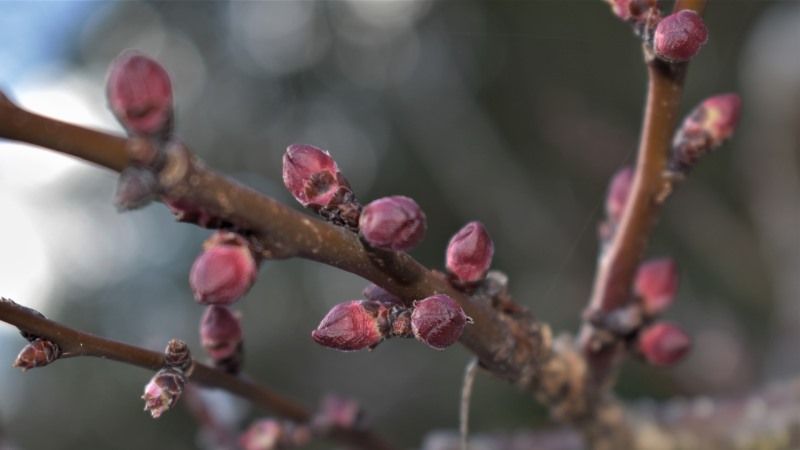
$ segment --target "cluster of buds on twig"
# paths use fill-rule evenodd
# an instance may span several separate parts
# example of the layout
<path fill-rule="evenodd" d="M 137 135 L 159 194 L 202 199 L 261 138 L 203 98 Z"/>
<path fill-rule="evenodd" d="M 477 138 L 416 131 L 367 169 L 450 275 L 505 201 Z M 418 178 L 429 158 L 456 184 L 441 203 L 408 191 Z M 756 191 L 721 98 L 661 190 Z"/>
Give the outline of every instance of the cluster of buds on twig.
<path fill-rule="evenodd" d="M 456 302 L 446 295 L 439 294 L 415 302 L 411 307 L 407 307 L 379 288 L 368 288 L 368 292 L 376 294 L 375 300 L 353 300 L 335 305 L 326 315 L 311 335 L 316 342 L 324 346 L 343 351 L 353 351 L 365 349 L 373 349 L 385 339 L 393 337 L 413 337 L 435 349 L 444 349 L 457 341 L 467 323 L 472 323 L 470 319 Z"/>
<path fill-rule="evenodd" d="M 158 418 L 165 412 L 174 406 L 182 394 L 187 381 L 187 377 L 192 374 L 193 362 L 188 347 L 185 342 L 173 338 L 168 344 L 165 350 L 164 365 L 151 379 L 145 387 L 142 398 L 145 402 L 144 410 L 149 412 L 153 418 Z"/>
<path fill-rule="evenodd" d="M 31 333 L 24 330 L 20 330 L 21 336 L 29 342 L 19 353 L 11 367 L 19 368 L 24 372 L 33 368 L 46 366 L 58 359 L 62 356 L 62 351 L 58 344 L 54 342 Z M 36 310 L 18 304 L 12 300 L 4 298 L 0 298 L 0 302 L 8 303 L 24 311 L 29 314 L 44 318 L 46 317 Z"/>

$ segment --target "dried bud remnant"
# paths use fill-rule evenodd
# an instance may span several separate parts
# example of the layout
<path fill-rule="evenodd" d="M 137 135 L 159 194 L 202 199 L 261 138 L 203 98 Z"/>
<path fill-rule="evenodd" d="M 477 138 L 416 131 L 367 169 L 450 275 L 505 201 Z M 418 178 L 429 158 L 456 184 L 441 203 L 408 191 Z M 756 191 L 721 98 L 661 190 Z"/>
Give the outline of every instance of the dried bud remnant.
<path fill-rule="evenodd" d="M 335 305 L 322 320 L 316 330 L 312 331 L 312 338 L 320 345 L 343 351 L 352 351 L 375 347 L 381 342 L 384 336 L 380 329 L 378 317 L 381 310 L 387 309 L 376 302 L 353 300 Z"/>
<path fill-rule="evenodd" d="M 37 338 L 30 342 L 21 350 L 12 366 L 20 368 L 23 372 L 33 368 L 45 366 L 58 359 L 61 355 L 61 351 L 59 346 L 53 342 L 45 339 Z"/>
<path fill-rule="evenodd" d="M 472 320 L 466 315 L 460 305 L 447 295 L 438 294 L 416 302 L 411 318 L 411 323 L 414 336 L 420 341 L 437 350 L 441 350 L 455 343 L 461 335 L 466 324 Z"/>
<path fill-rule="evenodd" d="M 662 322 L 653 325 L 643 330 L 640 335 L 638 344 L 639 350 L 646 360 L 650 363 L 657 366 L 666 366 L 674 364 L 681 360 L 688 352 L 691 346 L 691 341 L 688 335 L 679 327 L 670 323 Z"/>
<path fill-rule="evenodd" d="M 610 182 L 608 189 L 605 206 L 608 219 L 613 223 L 618 223 L 621 218 L 628 199 L 633 181 L 634 171 L 632 167 L 626 166 L 615 173 Z"/>
<path fill-rule="evenodd" d="M 165 368 L 158 371 L 151 379 L 145 387 L 142 399 L 145 400 L 145 410 L 150 412 L 152 418 L 158 418 L 166 411 L 175 405 L 183 391 L 186 381 L 183 373 L 173 368 Z"/>
<path fill-rule="evenodd" d="M 168 73 L 159 63 L 140 53 L 133 51 L 126 51 L 116 58 L 111 66 L 107 83 L 107 95 L 111 110 L 120 122 L 130 133 L 155 137 L 168 135 L 171 130 L 173 114 L 173 98 L 172 89 Z"/>
<path fill-rule="evenodd" d="M 472 283 L 482 280 L 491 265 L 494 252 L 494 245 L 484 226 L 480 222 L 474 221 L 467 224 L 452 237 L 448 245 L 446 253 L 446 266 L 449 272 L 455 276 L 457 280 L 463 283 Z"/>
<path fill-rule="evenodd" d="M 242 341 L 242 331 L 239 319 L 227 307 L 214 305 L 207 308 L 202 317 L 200 325 L 200 337 L 202 345 L 214 361 L 223 360 L 235 355 L 239 346 Z"/>
<path fill-rule="evenodd" d="M 708 32 L 703 20 L 696 12 L 689 10 L 682 10 L 666 17 L 658 23 L 654 35 L 653 48 L 656 56 L 670 62 L 682 62 L 687 61 L 697 54 L 708 38 Z"/>
<path fill-rule="evenodd" d="M 650 316 L 661 314 L 671 305 L 677 292 L 679 279 L 677 264 L 670 258 L 662 258 L 644 262 L 638 269 L 634 282 L 634 292 L 640 300 L 645 313 Z"/>
<path fill-rule="evenodd" d="M 739 121 L 741 102 L 739 96 L 731 93 L 710 97 L 698 105 L 686 118 L 675 136 L 673 143 L 671 169 L 686 171 L 695 165 L 699 158 L 718 147 L 726 140 L 731 137 Z"/>
<path fill-rule="evenodd" d="M 243 296 L 251 287 L 255 281 L 258 269 L 258 264 L 252 253 L 246 240 L 233 233 L 223 232 L 218 232 L 208 240 L 205 250 L 198 257 L 191 268 L 189 280 L 192 290 L 197 301 L 202 304 L 231 304 Z"/>
<path fill-rule="evenodd" d="M 372 246 L 389 250 L 406 251 L 411 249 L 421 242 L 424 237 L 426 229 L 426 216 L 420 207 L 413 199 L 403 196 L 392 196 L 382 198 L 369 203 L 362 211 L 359 223 L 360 231 L 363 238 Z"/>
<path fill-rule="evenodd" d="M 341 201 L 346 194 L 350 192 L 350 186 L 340 173 L 336 163 L 327 151 L 308 145 L 293 144 L 288 147 L 283 157 L 283 180 L 286 187 L 299 203 L 306 207 L 318 209 L 324 207 L 332 206 Z"/>

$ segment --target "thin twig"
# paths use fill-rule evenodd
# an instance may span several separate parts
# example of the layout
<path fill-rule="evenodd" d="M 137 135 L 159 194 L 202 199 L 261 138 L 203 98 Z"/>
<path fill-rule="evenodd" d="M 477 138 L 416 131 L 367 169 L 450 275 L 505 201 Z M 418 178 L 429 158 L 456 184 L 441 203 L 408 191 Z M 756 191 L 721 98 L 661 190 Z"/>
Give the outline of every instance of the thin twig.
<path fill-rule="evenodd" d="M 468 450 L 469 418 L 471 400 L 474 384 L 478 369 L 478 359 L 472 358 L 466 367 L 462 387 L 459 415 L 459 429 L 461 440 L 461 450 Z"/>

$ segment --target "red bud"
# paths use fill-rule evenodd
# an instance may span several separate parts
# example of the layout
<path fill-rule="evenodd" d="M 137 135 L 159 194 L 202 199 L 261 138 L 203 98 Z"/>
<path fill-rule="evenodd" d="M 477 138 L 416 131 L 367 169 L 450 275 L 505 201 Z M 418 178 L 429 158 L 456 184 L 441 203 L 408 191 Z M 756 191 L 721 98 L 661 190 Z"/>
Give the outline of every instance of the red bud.
<path fill-rule="evenodd" d="M 61 350 L 59 346 L 53 342 L 45 339 L 35 338 L 30 342 L 21 350 L 12 366 L 20 368 L 23 372 L 33 368 L 45 366 L 53 362 L 61 356 Z"/>
<path fill-rule="evenodd" d="M 381 198 L 370 203 L 362 210 L 359 222 L 360 232 L 364 239 L 371 245 L 378 248 L 403 251 L 410 250 L 423 240 L 426 229 L 426 216 L 419 206 L 413 199 L 403 196 L 393 196 Z"/>
<path fill-rule="evenodd" d="M 607 215 L 610 221 L 614 223 L 619 223 L 629 196 L 634 176 L 634 171 L 632 167 L 626 166 L 616 172 L 612 178 L 608 188 L 605 207 Z"/>
<path fill-rule="evenodd" d="M 107 95 L 112 112 L 120 122 L 130 133 L 151 136 L 164 135 L 170 132 L 173 114 L 172 97 L 172 89 L 168 73 L 159 63 L 140 53 L 133 51 L 126 51 L 116 58 L 111 66 L 107 82 Z"/>
<path fill-rule="evenodd" d="M 677 326 L 666 322 L 661 322 L 650 326 L 641 332 L 638 343 L 639 349 L 642 354 L 649 363 L 659 366 L 665 366 L 675 364 L 687 354 L 690 348 L 691 344 L 690 338 L 684 331 Z"/>
<path fill-rule="evenodd" d="M 694 166 L 699 158 L 718 147 L 726 140 L 731 137 L 739 121 L 741 102 L 739 96 L 732 93 L 727 93 L 708 98 L 698 105 L 686 118 L 677 132 L 673 141 L 673 145 L 671 166 L 676 169 L 686 170 Z"/>
<path fill-rule="evenodd" d="M 653 45 L 656 56 L 669 62 L 680 62 L 687 61 L 697 54 L 702 46 L 707 42 L 708 32 L 703 20 L 696 12 L 689 10 L 682 10 L 666 17 L 658 23 L 655 32 Z"/>
<path fill-rule="evenodd" d="M 206 349 L 207 353 L 216 361 L 223 360 L 235 355 L 239 346 L 242 341 L 242 331 L 239 319 L 227 307 L 214 305 L 206 308 L 200 323 L 200 337 L 202 346 Z"/>
<path fill-rule="evenodd" d="M 485 228 L 480 222 L 474 221 L 467 224 L 452 237 L 448 245 L 446 253 L 446 268 L 460 281 L 466 283 L 473 283 L 483 279 L 491 264 L 494 251 L 494 245 Z"/>
<path fill-rule="evenodd" d="M 288 147 L 283 158 L 283 180 L 286 187 L 299 203 L 307 207 L 317 208 L 329 206 L 341 199 L 344 191 L 349 191 L 349 186 L 346 181 L 341 175 L 335 162 L 328 152 L 310 145 L 293 144 Z"/>
<path fill-rule="evenodd" d="M 379 327 L 379 315 L 381 310 L 387 310 L 378 303 L 359 300 L 353 300 L 335 305 L 322 320 L 317 329 L 312 332 L 311 337 L 320 345 L 343 351 L 352 351 L 375 347 L 381 342 L 384 336 Z"/>
<path fill-rule="evenodd" d="M 679 279 L 677 265 L 670 257 L 647 261 L 639 266 L 634 283 L 634 291 L 639 298 L 646 314 L 652 316 L 664 312 L 672 303 L 677 292 Z"/>
<path fill-rule="evenodd" d="M 198 302 L 204 304 L 231 304 L 243 296 L 251 287 L 255 281 L 258 269 L 258 264 L 249 248 L 247 241 L 234 233 L 218 232 L 208 240 L 205 249 L 194 262 L 190 272 L 190 284 L 195 297 Z"/>
<path fill-rule="evenodd" d="M 467 322 L 471 322 L 464 312 L 460 305 L 447 295 L 438 294 L 416 302 L 411 318 L 411 323 L 414 336 L 420 341 L 437 350 L 441 350 L 455 343 L 460 337 Z"/>
<path fill-rule="evenodd" d="M 625 21 L 637 18 L 647 11 L 647 10 L 656 6 L 656 0 L 606 0 L 610 5 L 614 14 L 621 19 Z"/>
<path fill-rule="evenodd" d="M 165 368 L 158 371 L 146 386 L 142 398 L 145 402 L 145 410 L 150 412 L 152 418 L 157 418 L 176 404 L 183 391 L 186 381 L 184 375 L 179 371 L 173 368 Z"/>

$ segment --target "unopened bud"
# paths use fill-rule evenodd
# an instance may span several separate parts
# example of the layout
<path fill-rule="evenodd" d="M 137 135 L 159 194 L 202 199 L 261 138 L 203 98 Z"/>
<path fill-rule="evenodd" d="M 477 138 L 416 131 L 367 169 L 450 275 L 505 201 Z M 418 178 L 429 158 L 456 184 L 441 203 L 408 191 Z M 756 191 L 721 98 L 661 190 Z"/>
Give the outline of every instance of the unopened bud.
<path fill-rule="evenodd" d="M 360 217 L 359 226 L 362 237 L 373 247 L 401 251 L 410 250 L 423 240 L 426 229 L 426 216 L 420 207 L 413 199 L 403 196 L 392 196 L 382 198 L 374 201 L 365 206 Z"/>
<path fill-rule="evenodd" d="M 45 339 L 36 338 L 30 342 L 21 350 L 13 364 L 12 367 L 20 368 L 23 372 L 33 368 L 45 366 L 53 362 L 61 356 L 61 350 L 59 346 L 53 342 Z"/>
<path fill-rule="evenodd" d="M 308 145 L 293 144 L 288 147 L 283 157 L 283 178 L 284 184 L 297 201 L 306 207 L 317 209 L 331 206 L 342 201 L 346 194 L 351 192 L 349 185 L 346 180 L 341 174 L 336 163 L 327 151 Z"/>
<path fill-rule="evenodd" d="M 400 298 L 375 284 L 370 284 L 361 292 L 367 300 L 375 301 L 387 305 L 395 305 L 402 306 L 404 303 Z"/>
<path fill-rule="evenodd" d="M 494 252 L 494 245 L 484 226 L 480 222 L 474 221 L 467 224 L 452 237 L 448 245 L 446 253 L 446 269 L 455 276 L 457 280 L 463 283 L 472 283 L 482 280 L 491 265 Z"/>
<path fill-rule="evenodd" d="M 206 308 L 200 323 L 200 335 L 201 343 L 207 352 L 215 361 L 227 359 L 234 355 L 242 341 L 242 331 L 239 318 L 226 307 L 213 305 Z"/>
<path fill-rule="evenodd" d="M 353 300 L 335 305 L 326 315 L 311 335 L 314 341 L 321 345 L 343 351 L 352 351 L 376 347 L 384 338 L 379 325 L 379 316 L 383 313 L 387 313 L 386 308 L 375 302 L 359 300 Z"/>
<path fill-rule="evenodd" d="M 656 6 L 656 0 L 606 0 L 610 5 L 613 13 L 622 20 L 626 21 L 637 18 L 650 9 Z"/>
<path fill-rule="evenodd" d="M 107 82 L 107 95 L 111 110 L 123 126 L 132 134 L 163 137 L 170 133 L 173 120 L 172 89 L 168 73 L 158 62 L 140 53 L 133 51 L 125 51 L 112 62 Z"/>
<path fill-rule="evenodd" d="M 245 295 L 254 283 L 258 272 L 258 264 L 252 253 L 246 240 L 235 233 L 218 232 L 208 240 L 203 251 L 194 262 L 190 272 L 190 284 L 196 300 L 202 304 L 220 304 L 225 305 L 233 303 Z"/>
<path fill-rule="evenodd" d="M 334 395 L 328 395 L 323 398 L 319 409 L 312 420 L 313 427 L 318 430 L 329 430 L 333 428 L 346 429 L 353 429 L 358 427 L 363 416 L 363 412 L 358 402 L 352 399 Z"/>
<path fill-rule="evenodd" d="M 677 132 L 673 140 L 672 158 L 670 165 L 673 170 L 681 170 L 686 171 L 695 165 L 699 158 L 718 147 L 726 140 L 731 137 L 739 121 L 741 102 L 739 96 L 732 93 L 716 95 L 708 98 L 698 105 L 686 118 Z"/>
<path fill-rule="evenodd" d="M 461 335 L 466 324 L 473 322 L 464 312 L 460 305 L 447 295 L 438 294 L 416 302 L 411 317 L 411 325 L 415 338 L 435 349 L 441 350 L 455 343 Z"/>
<path fill-rule="evenodd" d="M 153 418 L 157 418 L 176 404 L 183 391 L 186 381 L 182 372 L 173 368 L 164 368 L 157 372 L 145 387 L 142 399 L 145 400 L 145 411 L 149 411 Z"/>
<path fill-rule="evenodd" d="M 119 177 L 116 191 L 114 199 L 114 204 L 119 212 L 138 209 L 146 206 L 156 198 L 159 188 L 156 176 L 149 170 L 138 167 L 130 166 L 122 171 Z"/>
<path fill-rule="evenodd" d="M 165 351 L 164 359 L 167 366 L 175 368 L 185 373 L 192 367 L 192 359 L 189 347 L 184 341 L 177 339 L 173 339 L 169 341 Z"/>
<path fill-rule="evenodd" d="M 287 448 L 292 448 L 305 446 L 311 441 L 312 435 L 311 431 L 307 425 L 267 418 L 256 421 L 241 436 L 239 442 L 240 447 L 244 450 L 273 450 Z"/>
<path fill-rule="evenodd" d="M 708 39 L 708 31 L 703 20 L 696 12 L 689 10 L 681 10 L 662 19 L 657 25 L 654 36 L 653 47 L 655 55 L 660 58 L 670 62 L 682 62 L 687 61 L 696 55 Z"/>
<path fill-rule="evenodd" d="M 691 346 L 691 342 L 689 336 L 679 327 L 673 324 L 665 322 L 659 322 L 644 329 L 639 336 L 638 347 L 640 352 L 649 363 L 659 366 L 665 366 L 674 364 L 681 360 L 688 352 Z"/>
<path fill-rule="evenodd" d="M 678 289 L 679 278 L 677 264 L 669 257 L 647 261 L 639 266 L 634 282 L 634 292 L 640 300 L 645 313 L 650 316 L 661 314 L 672 304 Z"/>
<path fill-rule="evenodd" d="M 632 167 L 626 166 L 615 173 L 612 178 L 608 188 L 605 206 L 608 219 L 613 223 L 618 223 L 621 218 L 630 193 L 634 175 L 634 171 Z"/>

